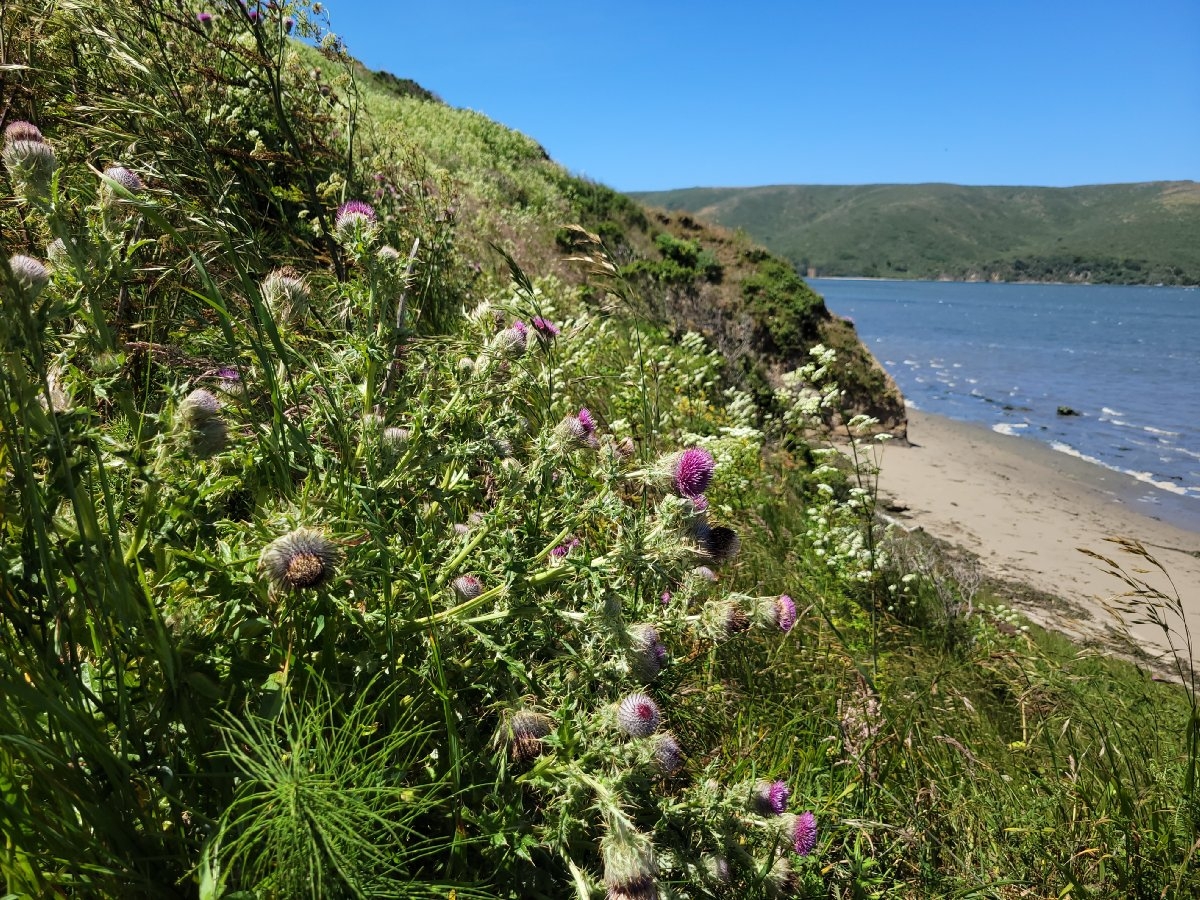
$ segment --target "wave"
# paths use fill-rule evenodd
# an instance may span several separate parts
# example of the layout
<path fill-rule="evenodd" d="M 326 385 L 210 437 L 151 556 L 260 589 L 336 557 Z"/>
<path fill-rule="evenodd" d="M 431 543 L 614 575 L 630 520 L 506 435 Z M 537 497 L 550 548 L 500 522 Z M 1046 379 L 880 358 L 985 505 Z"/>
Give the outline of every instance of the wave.
<path fill-rule="evenodd" d="M 1101 412 L 1103 416 L 1111 417 L 1116 416 L 1121 416 L 1126 415 L 1119 411 L 1112 409 L 1108 407 L 1102 407 Z"/>
<path fill-rule="evenodd" d="M 1028 423 L 994 423 L 991 427 L 994 432 L 1009 436 L 1017 436 L 1017 431 L 1028 427 Z"/>
<path fill-rule="evenodd" d="M 1092 464 L 1098 465 L 1106 469 L 1127 475 L 1141 482 L 1162 490 L 1182 496 L 1200 496 L 1200 491 L 1169 481 L 1165 481 L 1150 472 L 1131 469 L 1125 469 L 1110 465 L 1094 457 L 1086 455 L 1068 444 L 1058 441 L 1051 441 L 1050 446 L 1055 450 Z"/>
<path fill-rule="evenodd" d="M 1156 428 L 1152 426 L 1143 426 L 1143 430 L 1149 433 L 1161 436 L 1176 437 L 1180 436 L 1180 432 L 1178 432 L 1161 429 Z"/>

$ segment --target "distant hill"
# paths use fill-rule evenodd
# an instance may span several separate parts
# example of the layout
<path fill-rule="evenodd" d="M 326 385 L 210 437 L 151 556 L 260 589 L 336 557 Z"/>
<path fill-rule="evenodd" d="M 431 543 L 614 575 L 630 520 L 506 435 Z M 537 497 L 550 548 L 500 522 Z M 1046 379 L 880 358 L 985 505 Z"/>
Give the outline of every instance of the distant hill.
<path fill-rule="evenodd" d="M 803 272 L 813 269 L 816 275 L 977 280 L 1200 284 L 1200 184 L 1188 181 L 1082 186 L 1069 188 L 961 186 L 946 184 L 833 186 L 788 185 L 741 188 L 698 188 L 630 194 L 639 201 L 671 211 L 688 211 L 713 222 L 743 231 L 793 262 Z"/>

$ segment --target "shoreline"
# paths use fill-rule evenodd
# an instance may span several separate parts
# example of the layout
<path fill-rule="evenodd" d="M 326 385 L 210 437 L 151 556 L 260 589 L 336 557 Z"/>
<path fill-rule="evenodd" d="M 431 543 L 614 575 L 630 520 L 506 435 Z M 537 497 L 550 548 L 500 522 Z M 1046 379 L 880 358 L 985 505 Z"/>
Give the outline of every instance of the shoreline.
<path fill-rule="evenodd" d="M 1077 550 L 1083 548 L 1120 562 L 1128 571 L 1146 567 L 1144 560 L 1123 552 L 1106 537 L 1139 540 L 1166 570 L 1179 592 L 1188 625 L 1200 635 L 1200 513 L 1177 522 L 1158 517 L 1160 507 L 1142 502 L 1148 486 L 1132 477 L 1064 453 L 1033 439 L 1002 434 L 985 427 L 910 408 L 908 430 L 910 445 L 886 444 L 880 457 L 879 504 L 905 529 L 920 528 L 932 536 L 975 553 L 984 572 L 997 580 L 1023 585 L 1066 602 L 1067 610 L 1013 597 L 1011 604 L 1039 624 L 1085 641 L 1122 646 L 1116 619 L 1105 607 L 1128 588 L 1101 563 Z M 1154 656 L 1166 650 L 1162 628 L 1143 624 L 1129 627 L 1135 644 Z M 1142 576 L 1173 596 L 1171 585 L 1164 577 Z"/>
<path fill-rule="evenodd" d="M 840 276 L 818 275 L 810 277 L 803 276 L 805 282 L 822 281 L 850 281 L 949 284 L 997 284 L 1020 285 L 1051 285 L 1093 287 L 1140 287 L 1194 289 L 1200 288 L 1200 284 L 1176 284 L 1133 282 L 1088 282 L 1078 281 L 1008 280 L 932 278 L 906 278 L 871 276 Z"/>

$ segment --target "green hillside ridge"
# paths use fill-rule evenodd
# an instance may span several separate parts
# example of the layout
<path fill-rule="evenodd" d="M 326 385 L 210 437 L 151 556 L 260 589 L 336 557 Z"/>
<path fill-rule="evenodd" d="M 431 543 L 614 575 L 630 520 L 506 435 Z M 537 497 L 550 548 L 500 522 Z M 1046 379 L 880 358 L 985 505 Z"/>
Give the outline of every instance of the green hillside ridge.
<path fill-rule="evenodd" d="M 0 897 L 248 899 L 343 898 L 710 900 L 729 898 L 1194 896 L 1198 890 L 1200 715 L 1187 653 L 1168 661 L 1169 684 L 1102 647 L 1081 647 L 1024 622 L 1014 605 L 1054 606 L 1014 585 L 983 582 L 970 555 L 888 527 L 875 511 L 878 447 L 904 426 L 901 399 L 854 335 L 778 256 L 689 215 L 651 212 L 608 188 L 571 177 L 530 138 L 438 99 L 414 81 L 366 71 L 347 55 L 314 2 L 255 7 L 214 1 L 202 17 L 172 0 L 3 4 L 0 299 Z M 1118 558 L 1135 588 L 1145 554 L 1130 546 Z M 1172 599 L 1146 592 L 1131 602 L 1168 615 Z"/>
<path fill-rule="evenodd" d="M 631 194 L 642 202 L 673 211 L 684 210 L 727 227 L 741 230 L 791 261 L 803 272 L 815 271 L 816 275 L 928 279 L 1137 284 L 1200 284 L 1200 183 L 1184 181 L 1084 186 L 1067 188 L 962 186 L 946 184 L 830 186 L 785 185 L 741 188 L 699 188 Z"/>

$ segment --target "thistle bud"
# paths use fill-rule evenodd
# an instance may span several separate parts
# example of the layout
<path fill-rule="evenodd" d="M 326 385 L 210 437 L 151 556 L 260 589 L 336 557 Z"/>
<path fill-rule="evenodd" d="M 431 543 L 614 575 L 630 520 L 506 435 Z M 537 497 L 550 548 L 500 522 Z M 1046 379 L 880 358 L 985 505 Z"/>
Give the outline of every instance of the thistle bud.
<path fill-rule="evenodd" d="M 654 747 L 654 755 L 657 766 L 662 774 L 669 777 L 676 775 L 683 768 L 684 762 L 683 753 L 674 735 L 667 733 L 662 733 L 655 738 Z"/>
<path fill-rule="evenodd" d="M 639 675 L 647 680 L 651 680 L 657 676 L 665 664 L 667 657 L 667 650 L 660 641 L 657 629 L 651 624 L 642 624 L 631 627 L 630 632 L 635 660 L 635 668 Z"/>
<path fill-rule="evenodd" d="M 796 890 L 796 876 L 789 859 L 783 855 L 779 855 L 775 860 L 765 879 L 766 886 L 771 896 L 790 896 Z"/>
<path fill-rule="evenodd" d="M 312 294 L 302 276 L 290 267 L 283 267 L 272 272 L 264 279 L 260 286 L 263 301 L 278 326 L 296 327 L 302 323 L 307 314 Z"/>
<path fill-rule="evenodd" d="M 20 141 L 44 142 L 43 134 L 36 126 L 29 122 L 22 120 L 12 122 L 6 126 L 4 134 L 4 142 L 9 143 Z"/>
<path fill-rule="evenodd" d="M 701 556 L 717 563 L 723 562 L 735 557 L 740 549 L 740 540 L 735 531 L 723 526 L 712 526 L 702 523 L 695 529 L 696 552 Z"/>
<path fill-rule="evenodd" d="M 484 591 L 483 585 L 480 579 L 472 575 L 465 575 L 454 579 L 451 583 L 452 588 L 460 601 L 466 601 L 474 599 L 480 596 Z"/>
<path fill-rule="evenodd" d="M 604 869 L 604 879 L 608 892 L 608 900 L 655 900 L 657 893 L 655 882 L 657 867 L 652 843 L 644 834 L 621 824 L 611 825 L 601 842 L 601 853 Z"/>
<path fill-rule="evenodd" d="M 341 205 L 336 212 L 334 232 L 335 238 L 346 247 L 357 242 L 370 243 L 377 236 L 379 229 L 376 213 L 372 206 L 362 201 L 352 200 Z"/>
<path fill-rule="evenodd" d="M 14 140 L 5 144 L 1 155 L 14 183 L 17 193 L 30 202 L 47 196 L 57 164 L 55 153 L 49 145 L 40 140 Z"/>
<path fill-rule="evenodd" d="M 526 352 L 528 339 L 528 329 L 523 323 L 518 321 L 511 326 L 497 333 L 492 340 L 491 346 L 499 355 L 511 359 L 519 358 Z"/>
<path fill-rule="evenodd" d="M 137 174 L 122 166 L 113 166 L 106 169 L 103 173 L 103 179 L 101 195 L 104 203 L 113 203 L 119 199 L 113 191 L 111 185 L 116 185 L 131 194 L 138 194 L 144 190 L 145 186 L 142 180 Z"/>
<path fill-rule="evenodd" d="M 618 725 L 623 732 L 629 736 L 641 738 L 650 736 L 656 731 L 661 719 L 661 714 L 657 705 L 648 695 L 639 692 L 628 695 L 620 701 L 617 712 Z"/>
<path fill-rule="evenodd" d="M 9 265 L 13 275 L 21 290 L 23 299 L 28 302 L 34 301 L 48 284 L 50 277 L 50 272 L 41 262 L 31 257 L 21 254 L 16 254 L 9 258 Z"/>
<path fill-rule="evenodd" d="M 497 736 L 497 744 L 503 743 L 508 746 L 511 757 L 514 762 L 527 763 L 539 756 L 543 750 L 542 739 L 552 730 L 553 720 L 541 713 L 531 710 L 523 709 L 515 712 L 507 711 L 503 717 L 500 730 Z"/>

